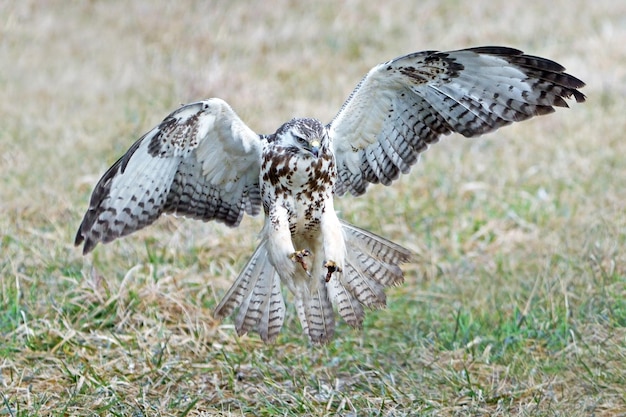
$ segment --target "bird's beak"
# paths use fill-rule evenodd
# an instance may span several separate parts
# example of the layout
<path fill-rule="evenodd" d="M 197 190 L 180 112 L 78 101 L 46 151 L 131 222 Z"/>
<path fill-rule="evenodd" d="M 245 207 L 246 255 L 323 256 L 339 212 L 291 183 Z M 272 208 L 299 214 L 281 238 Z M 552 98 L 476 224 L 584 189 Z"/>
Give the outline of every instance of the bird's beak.
<path fill-rule="evenodd" d="M 317 158 L 319 154 L 320 145 L 320 141 L 316 140 L 315 140 L 311 142 L 310 141 L 311 150 L 312 154 Z"/>

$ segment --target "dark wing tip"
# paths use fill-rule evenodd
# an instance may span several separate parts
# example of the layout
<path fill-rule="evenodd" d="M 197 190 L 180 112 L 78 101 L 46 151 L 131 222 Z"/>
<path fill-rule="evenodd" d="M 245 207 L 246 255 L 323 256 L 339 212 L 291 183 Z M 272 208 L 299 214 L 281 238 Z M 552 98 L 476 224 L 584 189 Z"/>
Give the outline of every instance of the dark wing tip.
<path fill-rule="evenodd" d="M 586 86 L 586 83 L 576 77 L 575 77 L 570 74 L 565 74 L 568 76 L 569 86 L 577 89 L 582 88 Z"/>
<path fill-rule="evenodd" d="M 89 254 L 96 246 L 98 242 L 91 239 L 86 239 L 84 244 L 82 253 L 85 255 Z"/>
<path fill-rule="evenodd" d="M 74 244 L 75 247 L 79 246 L 84 241 L 84 237 L 82 233 L 82 226 L 77 232 L 75 237 Z"/>
<path fill-rule="evenodd" d="M 586 96 L 578 90 L 582 88 L 586 85 L 582 80 L 566 72 L 566 68 L 560 64 L 549 59 L 532 55 L 528 55 L 517 49 L 502 47 L 487 46 L 487 47 L 470 48 L 471 51 L 481 54 L 495 55 L 503 59 L 522 70 L 532 79 L 540 80 L 549 83 L 553 102 L 549 104 L 552 106 L 568 108 L 569 106 L 564 99 L 573 99 L 578 103 L 582 103 L 586 101 Z M 548 108 L 544 108 L 538 107 L 535 115 L 541 115 L 551 113 Z"/>
<path fill-rule="evenodd" d="M 582 93 L 576 90 L 573 90 L 572 93 L 576 102 L 578 103 L 582 103 L 586 101 L 586 96 Z M 583 83 L 581 87 L 576 87 L 579 88 L 580 88 L 584 86 L 585 84 Z"/>
<path fill-rule="evenodd" d="M 480 54 L 499 55 L 505 55 L 509 56 L 522 55 L 523 51 L 513 48 L 501 46 L 483 46 L 479 47 L 468 48 L 467 50 Z"/>
<path fill-rule="evenodd" d="M 486 46 L 482 47 L 468 48 L 468 50 L 481 54 L 500 56 L 504 58 L 511 63 L 515 64 L 527 69 L 548 71 L 559 77 L 558 80 L 565 86 L 574 89 L 578 89 L 583 88 L 586 84 L 581 80 L 569 74 L 565 73 L 566 68 L 560 64 L 552 60 L 537 56 L 525 54 L 520 50 L 508 47 L 494 46 Z M 579 92 L 572 93 L 577 102 L 584 102 L 585 96 Z"/>
<path fill-rule="evenodd" d="M 76 247 L 80 246 L 84 241 L 84 244 L 82 252 L 83 255 L 86 255 L 92 251 L 96 246 L 98 242 L 88 237 L 85 237 L 82 233 L 82 229 L 77 232 L 77 234 L 74 243 L 75 247 Z"/>
<path fill-rule="evenodd" d="M 74 242 L 75 247 L 79 246 L 84 243 L 82 254 L 85 255 L 92 251 L 98 243 L 98 240 L 93 238 L 90 234 L 90 229 L 93 224 L 95 219 L 93 216 L 94 214 L 92 210 L 88 210 L 83 219 L 76 234 Z"/>

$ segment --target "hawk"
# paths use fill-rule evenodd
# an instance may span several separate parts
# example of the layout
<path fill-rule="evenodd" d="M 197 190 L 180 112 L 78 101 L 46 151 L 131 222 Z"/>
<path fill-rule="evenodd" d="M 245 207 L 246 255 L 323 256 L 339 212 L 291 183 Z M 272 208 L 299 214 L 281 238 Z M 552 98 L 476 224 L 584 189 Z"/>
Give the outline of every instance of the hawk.
<path fill-rule="evenodd" d="M 411 250 L 340 220 L 334 209 L 334 198 L 349 193 L 355 196 L 363 194 L 370 183 L 390 184 L 402 174 L 407 174 L 423 152 L 443 135 L 455 132 L 471 138 L 509 124 L 553 112 L 555 107 L 568 107 L 565 97 L 583 103 L 586 97 L 577 90 L 585 85 L 557 63 L 510 48 L 488 46 L 446 52 L 428 51 L 409 54 L 375 66 L 367 73 L 329 124 L 310 118 L 293 118 L 268 135 L 254 133 L 224 101 L 214 98 L 184 105 L 167 116 L 160 124 L 141 137 L 98 181 L 75 239 L 86 255 L 100 242 L 107 243 L 153 223 L 164 212 L 207 221 L 214 220 L 235 228 L 244 214 L 257 215 L 263 207 L 265 220 L 258 247 L 215 311 L 215 317 L 222 318 L 236 311 L 235 324 L 238 335 L 256 331 L 264 342 L 274 341 L 283 324 L 286 309 L 281 284 L 291 291 L 302 328 L 313 343 L 326 343 L 334 336 L 335 310 L 352 327 L 361 328 L 366 308 L 382 308 L 386 305 L 385 287 L 402 284 L 404 277 L 400 265 L 413 259 Z"/>

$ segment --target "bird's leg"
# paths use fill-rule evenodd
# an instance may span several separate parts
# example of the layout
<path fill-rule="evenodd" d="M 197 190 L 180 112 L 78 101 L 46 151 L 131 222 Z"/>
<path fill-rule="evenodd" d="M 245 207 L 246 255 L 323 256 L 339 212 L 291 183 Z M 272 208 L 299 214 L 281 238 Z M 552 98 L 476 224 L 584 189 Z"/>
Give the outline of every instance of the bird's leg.
<path fill-rule="evenodd" d="M 334 272 L 342 272 L 342 270 L 334 261 L 330 260 L 331 261 L 326 261 L 323 266 L 327 269 L 327 273 L 325 279 L 326 282 L 329 282 Z"/>
<path fill-rule="evenodd" d="M 310 273 L 308 269 L 308 265 L 306 263 L 304 259 L 307 256 L 311 255 L 311 254 L 310 250 L 306 249 L 302 249 L 304 250 L 299 250 L 290 255 L 290 259 L 295 262 L 300 264 L 306 273 L 310 276 Z"/>

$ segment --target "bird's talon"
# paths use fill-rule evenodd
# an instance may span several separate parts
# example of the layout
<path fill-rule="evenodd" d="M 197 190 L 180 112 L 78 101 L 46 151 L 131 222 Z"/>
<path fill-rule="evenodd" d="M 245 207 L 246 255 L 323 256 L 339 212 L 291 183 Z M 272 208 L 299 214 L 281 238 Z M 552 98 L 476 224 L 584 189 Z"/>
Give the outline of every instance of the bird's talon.
<path fill-rule="evenodd" d="M 334 272 L 342 272 L 342 268 L 341 268 L 333 261 L 326 261 L 323 266 L 327 269 L 327 273 L 325 279 L 326 282 L 329 282 Z"/>
<path fill-rule="evenodd" d="M 308 269 L 308 265 L 306 263 L 304 259 L 306 256 L 310 256 L 311 254 L 310 250 L 306 249 L 301 250 L 297 251 L 290 255 L 290 259 L 295 262 L 300 264 L 306 273 L 310 276 L 310 273 Z"/>

